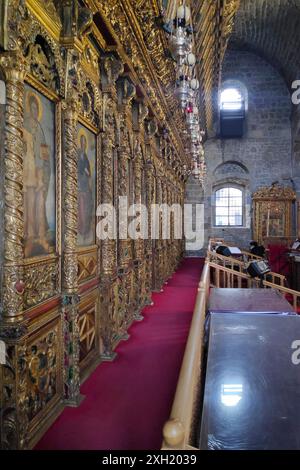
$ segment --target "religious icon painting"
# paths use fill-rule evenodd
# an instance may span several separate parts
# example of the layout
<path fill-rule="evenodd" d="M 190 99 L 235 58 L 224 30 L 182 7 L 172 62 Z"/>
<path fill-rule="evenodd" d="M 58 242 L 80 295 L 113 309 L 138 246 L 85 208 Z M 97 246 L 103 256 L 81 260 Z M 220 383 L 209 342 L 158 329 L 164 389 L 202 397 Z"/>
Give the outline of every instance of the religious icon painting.
<path fill-rule="evenodd" d="M 95 235 L 96 205 L 96 137 L 94 133 L 81 124 L 79 122 L 77 130 L 78 167 L 78 229 L 77 244 L 82 247 L 96 244 Z"/>
<path fill-rule="evenodd" d="M 24 123 L 23 135 L 24 141 L 24 216 L 25 226 L 24 241 L 26 258 L 54 253 L 56 245 L 56 176 L 55 153 L 55 103 L 31 87 L 25 84 Z"/>

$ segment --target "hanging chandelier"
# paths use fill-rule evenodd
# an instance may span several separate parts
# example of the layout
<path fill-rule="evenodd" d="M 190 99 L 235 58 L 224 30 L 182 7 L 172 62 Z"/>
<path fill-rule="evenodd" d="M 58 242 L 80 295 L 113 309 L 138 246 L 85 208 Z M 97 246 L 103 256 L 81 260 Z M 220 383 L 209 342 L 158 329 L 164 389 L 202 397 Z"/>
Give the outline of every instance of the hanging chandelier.
<path fill-rule="evenodd" d="M 199 81 L 196 76 L 196 72 L 195 68 L 197 61 L 196 57 L 193 51 L 195 50 L 191 11 L 188 0 L 183 0 L 177 8 L 174 6 L 179 2 L 173 2 L 172 6 L 169 10 L 169 18 L 166 18 L 166 22 L 164 29 L 169 35 L 169 45 L 171 54 L 173 59 L 176 63 L 176 80 L 174 93 L 178 100 L 186 121 L 187 134 L 189 145 L 185 149 L 191 156 L 191 172 L 202 185 L 205 177 L 206 169 L 204 155 L 204 149 L 202 143 L 202 137 L 203 133 L 200 128 L 199 111 L 197 103 L 199 98 L 197 96 L 200 85 Z"/>

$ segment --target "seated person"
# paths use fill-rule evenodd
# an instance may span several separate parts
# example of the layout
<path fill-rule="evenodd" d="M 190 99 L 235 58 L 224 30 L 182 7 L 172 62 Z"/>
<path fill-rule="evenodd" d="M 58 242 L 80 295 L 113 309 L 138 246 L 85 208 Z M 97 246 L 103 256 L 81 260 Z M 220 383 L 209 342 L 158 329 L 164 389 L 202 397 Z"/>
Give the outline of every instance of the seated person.
<path fill-rule="evenodd" d="M 250 244 L 250 252 L 255 255 L 263 258 L 265 255 L 265 248 L 261 245 L 257 245 L 259 244 L 255 241 L 251 241 Z"/>
<path fill-rule="evenodd" d="M 294 251 L 300 251 L 300 238 L 297 238 L 293 243 L 291 247 L 291 250 Z"/>

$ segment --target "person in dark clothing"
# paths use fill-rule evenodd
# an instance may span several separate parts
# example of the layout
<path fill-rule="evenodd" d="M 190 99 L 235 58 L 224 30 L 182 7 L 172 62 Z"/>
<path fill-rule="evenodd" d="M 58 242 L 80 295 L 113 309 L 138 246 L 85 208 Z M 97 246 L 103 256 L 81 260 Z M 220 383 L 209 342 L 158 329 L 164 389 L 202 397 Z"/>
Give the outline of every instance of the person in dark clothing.
<path fill-rule="evenodd" d="M 250 244 L 250 252 L 255 255 L 257 256 L 264 257 L 265 255 L 265 248 L 261 245 L 257 245 L 259 244 L 255 241 L 251 241 Z"/>

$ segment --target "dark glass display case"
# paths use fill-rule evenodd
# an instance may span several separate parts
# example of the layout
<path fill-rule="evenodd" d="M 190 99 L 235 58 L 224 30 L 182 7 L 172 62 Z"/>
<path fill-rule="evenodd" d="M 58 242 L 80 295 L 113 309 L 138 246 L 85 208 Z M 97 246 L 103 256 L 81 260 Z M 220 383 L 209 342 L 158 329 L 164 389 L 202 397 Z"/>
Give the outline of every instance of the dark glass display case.
<path fill-rule="evenodd" d="M 300 318 L 296 315 L 261 314 L 245 313 L 211 313 L 210 320 L 208 354 L 202 416 L 199 433 L 199 448 L 213 450 L 265 450 L 300 449 Z"/>

